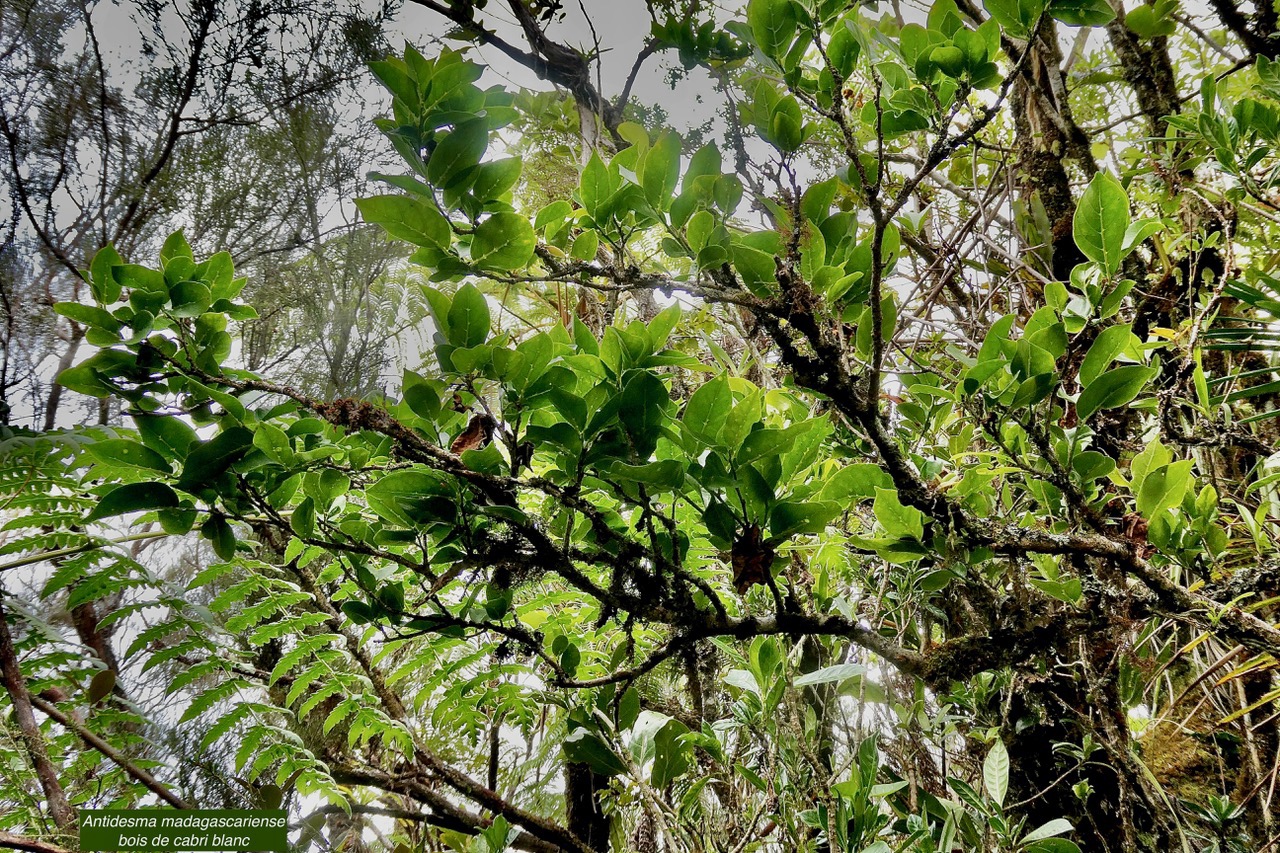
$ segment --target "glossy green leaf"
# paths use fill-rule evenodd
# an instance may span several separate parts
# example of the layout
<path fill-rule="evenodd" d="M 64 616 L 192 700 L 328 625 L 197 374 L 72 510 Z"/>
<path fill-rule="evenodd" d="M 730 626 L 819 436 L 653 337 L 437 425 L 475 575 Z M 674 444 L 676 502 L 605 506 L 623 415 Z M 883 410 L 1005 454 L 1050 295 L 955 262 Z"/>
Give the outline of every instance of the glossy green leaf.
<path fill-rule="evenodd" d="M 614 776 L 626 773 L 626 766 L 618 756 L 596 735 L 584 728 L 579 728 L 563 740 L 563 752 L 570 761 L 588 765 L 597 773 L 604 776 Z"/>
<path fill-rule="evenodd" d="M 1119 269 L 1124 256 L 1125 235 L 1130 223 L 1129 198 L 1120 182 L 1105 172 L 1099 172 L 1091 181 L 1078 203 L 1073 220 L 1073 235 L 1077 245 L 1087 258 L 1099 264 L 1108 275 L 1114 275 Z"/>
<path fill-rule="evenodd" d="M 136 413 L 132 415 L 142 442 L 167 460 L 178 461 L 184 460 L 191 445 L 198 440 L 195 430 L 178 417 Z"/>
<path fill-rule="evenodd" d="M 1093 342 L 1080 366 L 1078 377 L 1081 387 L 1087 387 L 1093 383 L 1104 370 L 1129 347 L 1136 338 L 1132 333 L 1130 325 L 1116 325 L 1103 330 Z"/>
<path fill-rule="evenodd" d="M 477 118 L 460 123 L 436 145 L 427 162 L 427 179 L 437 186 L 447 188 L 468 176 L 468 172 L 480 162 L 488 146 L 488 129 L 486 120 Z"/>
<path fill-rule="evenodd" d="M 474 347 L 482 344 L 487 340 L 490 328 L 490 313 L 488 303 L 484 295 L 473 285 L 468 283 L 459 288 L 453 299 L 447 315 L 448 327 L 447 331 L 449 342 L 456 347 Z"/>
<path fill-rule="evenodd" d="M 442 213 L 431 202 L 405 196 L 391 195 L 357 198 L 355 202 L 365 221 L 380 225 L 392 236 L 419 246 L 448 247 L 451 239 L 450 226 Z"/>
<path fill-rule="evenodd" d="M 253 442 L 253 433 L 243 427 L 236 426 L 222 432 L 209 441 L 195 445 L 187 453 L 182 472 L 176 484 L 178 488 L 188 492 L 196 492 L 208 485 L 248 452 Z"/>
<path fill-rule="evenodd" d="M 1137 397 L 1156 374 L 1156 369 L 1138 365 L 1126 365 L 1102 373 L 1082 392 L 1076 406 L 1078 415 L 1081 420 L 1086 420 L 1099 410 L 1115 408 L 1126 405 Z"/>
<path fill-rule="evenodd" d="M 1073 826 L 1069 820 L 1058 818 L 1045 823 L 1030 832 L 1021 839 L 1020 843 L 1025 844 L 1065 834 L 1073 830 Z"/>
<path fill-rule="evenodd" d="M 176 508 L 180 503 L 174 490 L 164 483 L 144 482 L 118 486 L 103 496 L 86 518 L 86 523 L 127 513 L 168 508 Z"/>
<path fill-rule="evenodd" d="M 657 210 L 665 209 L 671 202 L 679 177 L 681 142 L 680 136 L 672 131 L 664 131 L 645 157 L 640 179 L 646 198 Z"/>
<path fill-rule="evenodd" d="M 1107 0 L 1051 0 L 1049 7 L 1050 14 L 1059 21 L 1068 25 L 1101 27 L 1106 25 L 1117 16 Z"/>
<path fill-rule="evenodd" d="M 478 266 L 485 269 L 501 271 L 519 270 L 531 262 L 537 241 L 533 227 L 526 218 L 518 214 L 502 212 L 491 215 L 478 226 L 472 236 L 471 259 Z"/>
<path fill-rule="evenodd" d="M 866 673 L 866 667 L 860 664 L 845 663 L 822 668 L 795 678 L 792 683 L 796 687 L 802 687 L 823 684 L 841 682 Z"/>
<path fill-rule="evenodd" d="M 795 37 L 798 25 L 798 20 L 792 0 L 750 0 L 747 6 L 747 20 L 756 43 L 764 54 L 770 58 L 777 59 L 787 50 Z"/>
<path fill-rule="evenodd" d="M 1145 517 L 1150 518 L 1163 511 L 1180 505 L 1193 480 L 1192 475 L 1193 460 L 1179 460 L 1149 473 L 1142 479 L 1136 502 L 1136 508 Z"/>
<path fill-rule="evenodd" d="M 86 445 L 85 452 L 96 461 L 105 465 L 148 469 L 165 473 L 171 473 L 170 466 L 164 457 L 144 444 L 125 439 L 112 439 L 99 441 Z"/>
<path fill-rule="evenodd" d="M 873 511 L 877 521 L 889 537 L 922 540 L 924 535 L 923 520 L 923 513 L 913 507 L 906 506 L 901 503 L 895 490 L 876 487 Z"/>

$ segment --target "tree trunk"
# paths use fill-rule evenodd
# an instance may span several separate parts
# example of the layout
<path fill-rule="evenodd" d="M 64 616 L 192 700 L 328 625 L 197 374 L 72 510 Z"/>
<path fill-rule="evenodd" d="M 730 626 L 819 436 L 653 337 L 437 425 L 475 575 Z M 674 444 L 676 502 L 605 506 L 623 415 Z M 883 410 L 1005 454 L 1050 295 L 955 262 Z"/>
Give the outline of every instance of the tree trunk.
<path fill-rule="evenodd" d="M 58 778 L 58 772 L 48 754 L 40 728 L 34 716 L 30 695 L 24 679 L 0 598 L 0 674 L 14 708 L 14 715 L 25 746 L 45 796 L 49 814 L 60 831 L 67 836 L 76 833 L 76 816 L 66 797 Z"/>
<path fill-rule="evenodd" d="M 596 773 L 586 764 L 567 762 L 565 766 L 565 784 L 567 829 L 592 849 L 606 853 L 610 850 L 611 819 L 604 814 L 599 795 L 608 787 L 608 778 Z"/>

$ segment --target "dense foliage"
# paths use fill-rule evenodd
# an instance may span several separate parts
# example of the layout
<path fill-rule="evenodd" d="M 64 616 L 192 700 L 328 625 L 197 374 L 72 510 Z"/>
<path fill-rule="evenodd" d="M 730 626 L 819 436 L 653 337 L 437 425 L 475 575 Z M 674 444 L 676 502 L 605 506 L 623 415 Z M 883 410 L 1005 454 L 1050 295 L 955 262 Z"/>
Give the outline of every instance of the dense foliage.
<path fill-rule="evenodd" d="M 1280 746 L 1276 456 L 1280 289 L 1274 249 L 1280 103 L 1275 11 L 1222 4 L 1200 25 L 1165 0 L 1124 11 L 1101 0 L 939 0 L 918 17 L 832 0 L 753 0 L 731 14 L 653 3 L 654 25 L 620 98 L 606 98 L 592 67 L 600 57 L 553 41 L 560 5 L 509 0 L 517 42 L 470 3 L 423 1 L 470 47 L 404 51 L 370 66 L 392 101 L 379 127 L 404 164 L 356 206 L 406 252 L 421 286 L 428 351 L 393 396 L 351 377 L 360 397 L 247 369 L 243 328 L 258 315 L 227 253 L 200 255 L 175 231 L 153 262 L 105 246 L 83 272 L 87 297 L 55 306 L 97 351 L 58 377 L 67 390 L 123 403 L 120 421 L 78 430 L 6 433 L 0 479 L 6 516 L 0 658 L 12 716 L 0 729 L 0 844 L 47 852 L 71 845 L 76 807 L 165 803 L 180 807 L 285 803 L 297 820 L 297 846 L 486 851 L 1258 851 L 1273 846 Z M 725 108 L 712 131 L 661 126 L 629 101 L 631 85 L 653 55 L 676 56 L 675 79 L 706 72 Z M 493 85 L 480 58 L 492 53 L 556 83 L 563 96 Z"/>

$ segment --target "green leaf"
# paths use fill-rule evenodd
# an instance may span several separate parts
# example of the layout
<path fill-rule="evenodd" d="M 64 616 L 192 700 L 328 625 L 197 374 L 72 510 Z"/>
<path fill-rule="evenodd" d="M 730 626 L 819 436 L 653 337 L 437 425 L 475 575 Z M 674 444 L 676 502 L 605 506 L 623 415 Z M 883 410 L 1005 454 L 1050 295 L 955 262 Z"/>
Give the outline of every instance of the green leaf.
<path fill-rule="evenodd" d="M 1099 27 L 1104 26 L 1117 16 L 1107 0 L 1050 0 L 1049 13 L 1060 22 L 1074 26 L 1090 26 Z"/>
<path fill-rule="evenodd" d="M 781 501 L 774 508 L 770 515 L 769 527 L 771 536 L 778 539 L 804 534 L 817 534 L 823 532 L 831 521 L 839 516 L 844 508 L 840 504 L 829 501 Z"/>
<path fill-rule="evenodd" d="M 449 224 L 443 214 L 430 202 L 401 195 L 384 195 L 355 199 L 356 205 L 367 222 L 378 224 L 391 236 L 419 246 L 447 248 L 450 244 L 451 232 Z"/>
<path fill-rule="evenodd" d="M 487 148 L 488 142 L 487 121 L 481 117 L 459 124 L 440 141 L 431 154 L 427 164 L 427 178 L 438 187 L 448 188 L 468 177 L 471 169 L 478 165 Z"/>
<path fill-rule="evenodd" d="M 1103 373 L 1083 390 L 1077 403 L 1077 413 L 1080 420 L 1086 420 L 1098 410 L 1115 408 L 1126 405 L 1138 396 L 1146 385 L 1157 373 L 1156 369 L 1138 365 L 1126 365 Z"/>
<path fill-rule="evenodd" d="M 798 25 L 798 19 L 791 0 L 750 0 L 747 6 L 747 20 L 756 43 L 765 55 L 776 60 L 784 54 L 795 36 Z"/>
<path fill-rule="evenodd" d="M 689 747 L 682 738 L 689 730 L 685 725 L 677 720 L 671 719 L 657 731 L 654 737 L 654 759 L 650 774 L 650 783 L 661 790 L 688 771 L 693 765 Z"/>
<path fill-rule="evenodd" d="M 103 701 L 114 691 L 117 681 L 117 674 L 110 669 L 97 672 L 91 680 L 87 693 L 87 697 L 90 704 L 95 705 Z"/>
<path fill-rule="evenodd" d="M 732 393 L 727 378 L 721 374 L 698 388 L 690 397 L 682 417 L 682 422 L 695 437 L 706 444 L 715 446 L 733 405 Z"/>
<path fill-rule="evenodd" d="M 268 783 L 259 788 L 257 792 L 258 804 L 259 807 L 266 810 L 275 810 L 280 808 L 283 800 L 283 792 L 280 787 L 274 784 Z"/>
<path fill-rule="evenodd" d="M 876 487 L 873 511 L 878 523 L 890 537 L 923 540 L 924 535 L 923 520 L 923 513 L 915 508 L 906 506 L 901 503 L 895 490 Z"/>
<path fill-rule="evenodd" d="M 828 479 L 820 494 L 823 500 L 842 502 L 855 498 L 869 498 L 875 496 L 877 489 L 891 489 L 893 485 L 892 478 L 877 465 L 870 463 L 849 463 L 839 470 Z"/>
<path fill-rule="evenodd" d="M 668 207 L 673 196 L 679 175 L 681 144 L 680 135 L 668 130 L 663 132 L 656 143 L 646 155 L 640 176 L 640 182 L 646 198 L 655 209 L 663 210 Z"/>
<path fill-rule="evenodd" d="M 85 446 L 85 452 L 97 462 L 110 466 L 122 466 L 155 470 L 167 474 L 172 472 L 164 457 L 144 444 L 125 439 L 112 439 L 90 443 Z"/>
<path fill-rule="evenodd" d="M 606 776 L 614 776 L 626 773 L 626 766 L 618 756 L 596 735 L 584 728 L 579 728 L 570 734 L 563 742 L 563 750 L 569 761 L 589 765 L 596 773 Z"/>
<path fill-rule="evenodd" d="M 1119 269 L 1124 256 L 1125 235 L 1130 223 L 1129 201 L 1128 196 L 1120 182 L 1106 172 L 1100 172 L 1093 178 L 1078 204 L 1073 219 L 1073 235 L 1076 243 L 1086 257 L 1102 266 L 1108 275 L 1114 275 Z"/>
<path fill-rule="evenodd" d="M 192 250 L 181 230 L 171 233 L 163 245 L 160 252 L 160 263 L 165 266 L 175 259 L 182 258 L 190 261 L 194 258 Z"/>
<path fill-rule="evenodd" d="M 90 278 L 92 294 L 98 303 L 108 305 L 114 303 L 119 299 L 121 291 L 120 284 L 113 275 L 113 267 L 123 264 L 123 260 L 113 247 L 109 245 L 99 250 L 94 256 L 90 268 Z"/>
<path fill-rule="evenodd" d="M 253 432 L 243 427 L 237 426 L 220 433 L 211 440 L 195 446 L 188 452 L 182 472 L 176 484 L 178 488 L 193 494 L 205 487 L 247 453 L 253 444 Z"/>
<path fill-rule="evenodd" d="M 474 263 L 482 268 L 503 271 L 514 271 L 525 267 L 532 259 L 537 240 L 533 227 L 526 218 L 516 213 L 504 212 L 491 215 L 477 227 L 472 237 L 471 258 Z"/>
<path fill-rule="evenodd" d="M 1173 35 L 1177 30 L 1177 24 L 1170 15 L 1161 15 L 1157 8 L 1144 3 L 1139 5 L 1127 14 L 1125 18 L 1125 25 L 1140 37 L 1147 40 L 1159 37 Z"/>
<path fill-rule="evenodd" d="M 168 460 L 179 461 L 185 458 L 192 443 L 198 440 L 195 430 L 178 417 L 137 413 L 132 416 L 143 443 Z"/>
<path fill-rule="evenodd" d="M 236 538 L 230 524 L 220 515 L 210 516 L 202 528 L 202 535 L 210 541 L 216 555 L 223 561 L 229 561 L 233 559 L 235 554 Z"/>
<path fill-rule="evenodd" d="M 1126 350 L 1135 338 L 1131 330 L 1131 325 L 1110 326 L 1101 332 L 1090 347 L 1080 366 L 1078 377 L 1081 387 L 1088 387 L 1118 357 Z"/>
<path fill-rule="evenodd" d="M 122 323 L 105 310 L 96 306 L 91 306 L 69 301 L 64 301 L 54 304 L 54 312 L 84 325 L 114 333 L 119 331 L 122 327 Z"/>
<path fill-rule="evenodd" d="M 486 297 L 473 285 L 468 283 L 459 289 L 454 297 L 447 316 L 448 329 L 447 336 L 450 344 L 457 347 L 474 347 L 484 343 L 488 336 L 490 328 L 490 312 Z"/>
<path fill-rule="evenodd" d="M 1116 467 L 1116 462 L 1110 456 L 1097 451 L 1088 450 L 1078 453 L 1072 460 L 1072 468 L 1085 483 L 1109 475 Z"/>
<path fill-rule="evenodd" d="M 664 409 L 670 398 L 666 386 L 659 377 L 647 371 L 635 371 L 628 380 L 620 395 L 619 417 L 631 440 L 636 453 L 643 458 L 649 456 L 655 448 Z"/>
<path fill-rule="evenodd" d="M 1029 833 L 1021 839 L 1021 845 L 1058 836 L 1072 831 L 1074 827 L 1068 819 L 1058 818 L 1049 821 Z"/>
<path fill-rule="evenodd" d="M 1025 0 L 983 0 L 983 5 L 994 20 L 1011 35 L 1018 37 L 1023 37 L 1027 36 L 1029 26 L 1034 23 L 1042 8 L 1041 3 Z"/>
<path fill-rule="evenodd" d="M 440 493 L 440 482 L 437 475 L 421 470 L 405 470 L 391 472 L 364 490 L 366 503 L 379 517 L 407 528 L 414 528 L 422 520 L 421 513 L 424 498 Z"/>
<path fill-rule="evenodd" d="M 761 391 L 752 387 L 733 407 L 725 421 L 720 437 L 721 446 L 736 448 L 740 446 L 755 424 L 761 419 Z"/>
<path fill-rule="evenodd" d="M 1079 846 L 1070 840 L 1059 838 L 1050 838 L 1033 842 L 1023 848 L 1023 853 L 1081 853 Z"/>
<path fill-rule="evenodd" d="M 170 300 L 172 307 L 169 313 L 176 317 L 196 317 L 208 310 L 212 302 L 212 294 L 208 287 L 199 281 L 179 281 L 170 291 Z"/>
<path fill-rule="evenodd" d="M 315 534 L 316 518 L 316 511 L 314 499 L 308 496 L 301 501 L 292 514 L 290 524 L 294 533 L 301 539 L 309 539 Z"/>
<path fill-rule="evenodd" d="M 821 422 L 814 418 L 782 429 L 767 427 L 750 432 L 742 443 L 737 456 L 739 464 L 750 462 L 762 458 L 780 455 L 782 451 L 790 447 L 802 436 L 819 427 Z"/>
<path fill-rule="evenodd" d="M 138 291 L 158 294 L 167 292 L 167 285 L 164 276 L 161 272 L 142 266 L 134 264 L 121 264 L 112 267 L 112 275 L 116 282 L 123 287 Z"/>
<path fill-rule="evenodd" d="M 377 620 L 378 614 L 376 610 L 365 601 L 357 600 L 350 600 L 343 603 L 341 607 L 343 613 L 354 625 L 363 625 Z"/>
<path fill-rule="evenodd" d="M 1001 739 L 996 739 L 983 763 L 983 781 L 988 796 L 999 805 L 1003 805 L 1008 790 L 1010 766 L 1010 758 L 1004 743 Z"/>
<path fill-rule="evenodd" d="M 602 205 L 613 193 L 614 185 L 609 169 L 594 149 L 583 170 L 580 180 L 579 195 L 588 214 L 597 220 L 597 224 L 601 224 L 597 215 Z"/>
<path fill-rule="evenodd" d="M 487 202 L 498 198 L 503 195 L 515 185 L 521 173 L 523 163 L 521 157 L 511 157 L 499 160 L 483 163 L 478 168 L 471 189 L 472 194 L 480 201 Z"/>
<path fill-rule="evenodd" d="M 596 260 L 599 244 L 599 236 L 597 231 L 587 230 L 578 235 L 574 240 L 570 248 L 570 257 L 576 260 L 587 262 Z"/>
<path fill-rule="evenodd" d="M 179 499 L 174 490 L 164 483 L 150 482 L 121 485 L 104 495 L 85 519 L 86 523 L 131 512 L 172 508 L 179 507 Z"/>
<path fill-rule="evenodd" d="M 858 664 L 846 663 L 819 669 L 796 678 L 793 682 L 793 686 L 798 687 L 841 682 L 851 678 L 865 674 L 867 670 L 865 666 Z"/>
<path fill-rule="evenodd" d="M 618 462 L 609 466 L 606 473 L 613 478 L 622 479 L 654 486 L 662 490 L 670 490 L 679 489 L 685 483 L 685 463 L 677 460 L 663 460 L 639 465 L 630 465 Z"/>
<path fill-rule="evenodd" d="M 1143 516 L 1150 518 L 1167 509 L 1180 505 L 1193 479 L 1191 474 L 1194 460 L 1182 460 L 1162 467 L 1148 474 L 1143 478 L 1137 495 L 1136 508 Z"/>

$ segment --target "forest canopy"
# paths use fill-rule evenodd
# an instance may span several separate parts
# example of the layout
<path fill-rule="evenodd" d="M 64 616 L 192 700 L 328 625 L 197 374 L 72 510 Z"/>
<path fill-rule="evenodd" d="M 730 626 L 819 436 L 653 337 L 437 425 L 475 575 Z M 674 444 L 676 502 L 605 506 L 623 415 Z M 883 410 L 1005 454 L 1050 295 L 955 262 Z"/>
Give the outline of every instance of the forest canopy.
<path fill-rule="evenodd" d="M 10 215 L 0 265 L 5 354 L 0 378 L 0 847 L 44 853 L 75 851 L 80 809 L 284 807 L 297 851 L 1039 853 L 1272 850 L 1278 842 L 1280 474 L 1280 16 L 1274 6 L 1095 0 L 634 2 L 415 0 L 406 9 L 198 2 L 128 4 L 146 61 L 118 68 L 96 33 L 100 5 L 0 5 L 0 153 Z M 396 50 L 387 46 L 412 9 L 427 29 Z M 629 41 L 606 17 L 648 21 Z"/>

